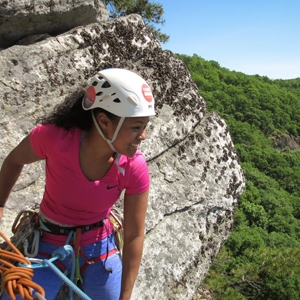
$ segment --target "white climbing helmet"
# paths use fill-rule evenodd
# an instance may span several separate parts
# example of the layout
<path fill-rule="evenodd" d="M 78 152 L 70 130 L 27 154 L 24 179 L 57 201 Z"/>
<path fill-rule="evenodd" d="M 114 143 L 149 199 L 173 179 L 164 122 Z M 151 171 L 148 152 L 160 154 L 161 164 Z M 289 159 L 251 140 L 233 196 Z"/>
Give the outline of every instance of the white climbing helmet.
<path fill-rule="evenodd" d="M 113 68 L 107 69 L 101 71 L 92 78 L 84 96 L 82 104 L 83 105 L 83 109 L 88 110 L 96 108 L 101 108 L 111 113 L 120 117 L 138 117 L 151 116 L 155 115 L 154 106 L 154 100 L 151 89 L 145 80 L 134 72 L 124 69 Z"/>
<path fill-rule="evenodd" d="M 87 110 L 91 110 L 94 124 L 98 132 L 109 145 L 113 151 L 117 153 L 115 161 L 118 169 L 124 176 L 125 170 L 119 166 L 121 154 L 118 154 L 113 144 L 126 117 L 145 117 L 155 115 L 154 106 L 154 100 L 151 89 L 144 79 L 132 71 L 116 68 L 102 70 L 92 78 L 90 84 L 87 88 L 82 103 L 83 109 Z M 93 112 L 93 108 L 101 108 L 115 115 L 120 117 L 120 118 L 112 139 L 106 138 L 97 121 Z"/>

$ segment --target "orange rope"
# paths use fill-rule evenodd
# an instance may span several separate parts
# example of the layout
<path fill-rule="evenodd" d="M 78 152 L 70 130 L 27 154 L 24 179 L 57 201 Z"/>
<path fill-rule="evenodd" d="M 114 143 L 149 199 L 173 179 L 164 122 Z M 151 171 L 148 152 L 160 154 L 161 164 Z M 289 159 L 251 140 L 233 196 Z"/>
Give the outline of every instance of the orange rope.
<path fill-rule="evenodd" d="M 45 293 L 43 288 L 37 284 L 32 281 L 33 273 L 33 269 L 27 268 L 25 267 L 15 266 L 14 263 L 19 262 L 30 265 L 31 263 L 28 259 L 24 257 L 22 253 L 18 250 L 4 234 L 4 233 L 0 231 L 0 235 L 14 252 L 7 251 L 0 248 L 0 273 L 2 276 L 1 289 L 5 291 L 11 299 L 16 300 L 16 295 L 19 293 L 24 300 L 33 300 L 32 293 L 32 289 L 34 289 L 44 297 L 45 297 Z"/>

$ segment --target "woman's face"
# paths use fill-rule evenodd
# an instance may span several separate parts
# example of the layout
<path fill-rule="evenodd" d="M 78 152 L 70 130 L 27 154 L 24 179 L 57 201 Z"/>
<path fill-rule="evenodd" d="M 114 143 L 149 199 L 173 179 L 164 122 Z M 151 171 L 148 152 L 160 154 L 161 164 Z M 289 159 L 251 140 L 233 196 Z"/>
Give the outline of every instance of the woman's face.
<path fill-rule="evenodd" d="M 120 129 L 116 139 L 113 144 L 117 152 L 121 154 L 125 155 L 129 157 L 133 157 L 141 143 L 146 137 L 146 127 L 149 121 L 149 117 L 130 117 L 125 119 Z M 116 128 L 117 124 L 113 124 L 114 128 L 112 128 L 112 136 Z"/>

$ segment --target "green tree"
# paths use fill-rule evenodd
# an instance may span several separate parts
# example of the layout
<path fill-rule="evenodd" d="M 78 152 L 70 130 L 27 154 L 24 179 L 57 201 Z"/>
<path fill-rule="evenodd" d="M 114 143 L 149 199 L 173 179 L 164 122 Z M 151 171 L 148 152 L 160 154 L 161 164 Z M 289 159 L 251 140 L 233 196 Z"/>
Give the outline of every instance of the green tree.
<path fill-rule="evenodd" d="M 263 238 L 262 237 L 262 230 L 259 228 L 253 228 L 246 226 L 241 225 L 233 232 L 229 238 L 226 243 L 227 244 L 227 248 L 231 251 L 234 256 L 243 256 L 245 251 L 250 249 L 254 249 L 256 250 L 260 248 L 265 247 L 265 243 Z"/>
<path fill-rule="evenodd" d="M 247 201 L 243 201 L 240 206 L 240 208 L 249 221 L 249 226 L 255 226 L 260 227 L 264 229 L 266 229 L 268 225 L 268 216 L 263 206 Z"/>
<path fill-rule="evenodd" d="M 163 43 L 167 42 L 169 40 L 169 36 L 161 32 L 160 28 L 155 27 L 154 24 L 164 25 L 165 21 L 163 18 L 164 11 L 162 5 L 158 3 L 153 3 L 148 0 L 104 0 L 104 4 L 105 4 L 109 12 L 110 18 L 113 19 L 131 14 L 139 14 L 143 19 L 145 23 L 153 32 L 158 40 Z"/>
<path fill-rule="evenodd" d="M 251 299 L 263 300 L 268 299 L 272 299 L 276 300 L 281 299 L 286 299 L 295 300 L 299 299 L 300 273 L 299 259 L 300 251 L 299 249 L 293 248 L 275 249 L 265 248 L 255 252 L 251 250 L 248 254 L 249 261 L 253 262 L 253 272 L 251 275 L 252 278 L 257 278 L 257 289 L 251 291 Z"/>
<path fill-rule="evenodd" d="M 300 253 L 299 248 L 283 248 L 278 249 L 262 247 L 256 250 L 247 249 L 242 257 L 233 257 L 231 252 L 227 251 L 223 248 L 214 262 L 209 273 L 204 282 L 209 289 L 213 289 L 215 298 L 219 300 L 245 299 L 262 300 L 273 300 L 284 299 L 299 300 L 300 271 L 300 267 L 298 262 Z"/>

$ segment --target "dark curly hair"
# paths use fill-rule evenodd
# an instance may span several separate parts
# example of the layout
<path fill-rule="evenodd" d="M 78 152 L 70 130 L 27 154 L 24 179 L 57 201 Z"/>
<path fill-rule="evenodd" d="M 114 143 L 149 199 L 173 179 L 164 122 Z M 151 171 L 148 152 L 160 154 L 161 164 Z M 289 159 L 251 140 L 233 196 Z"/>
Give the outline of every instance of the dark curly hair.
<path fill-rule="evenodd" d="M 92 116 L 90 110 L 84 110 L 82 107 L 82 99 L 84 95 L 84 90 L 80 90 L 67 97 L 64 102 L 61 103 L 54 107 L 54 110 L 48 115 L 38 119 L 37 122 L 39 124 L 54 124 L 58 127 L 61 127 L 67 130 L 71 130 L 73 128 L 78 128 L 85 131 L 89 131 L 91 129 L 93 122 Z M 100 108 L 95 108 L 93 111 L 96 115 L 101 112 L 104 112 L 112 121 L 116 121 L 119 117 L 104 110 Z"/>

